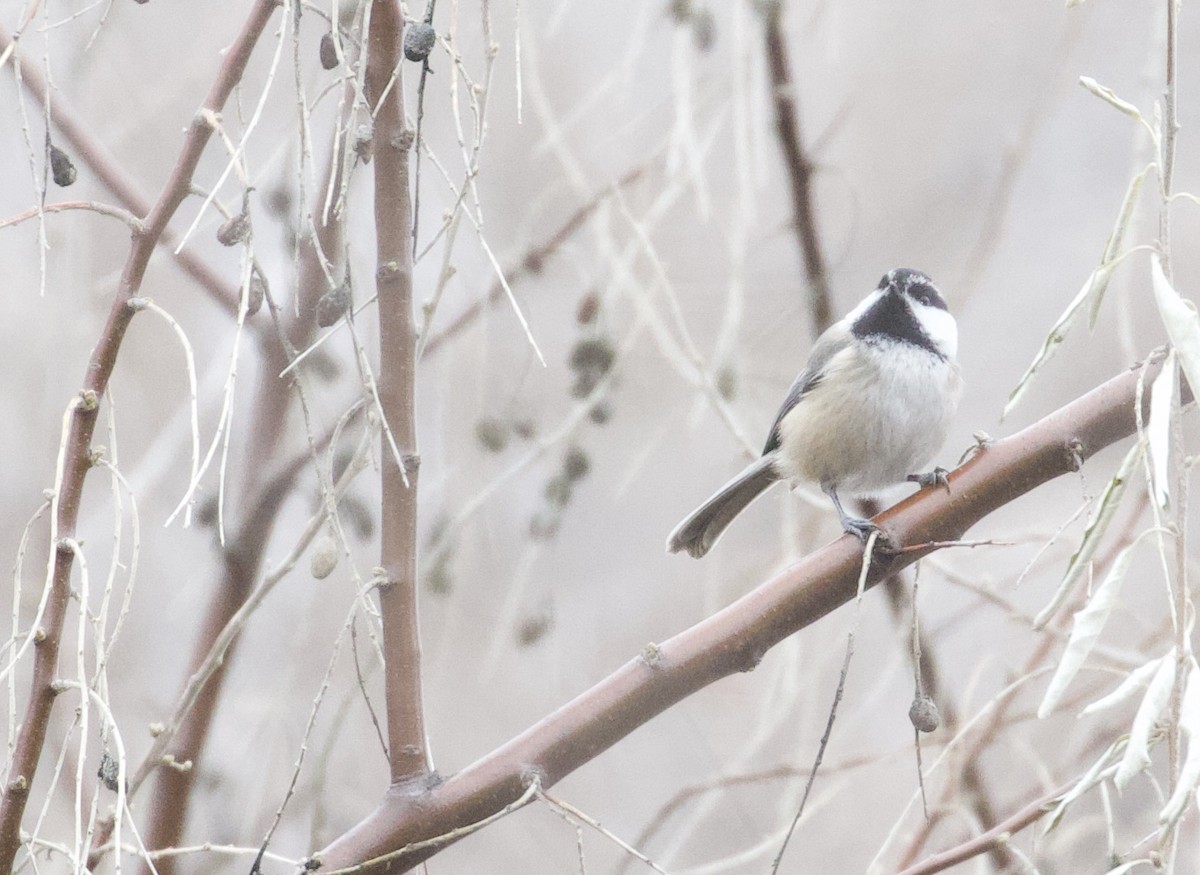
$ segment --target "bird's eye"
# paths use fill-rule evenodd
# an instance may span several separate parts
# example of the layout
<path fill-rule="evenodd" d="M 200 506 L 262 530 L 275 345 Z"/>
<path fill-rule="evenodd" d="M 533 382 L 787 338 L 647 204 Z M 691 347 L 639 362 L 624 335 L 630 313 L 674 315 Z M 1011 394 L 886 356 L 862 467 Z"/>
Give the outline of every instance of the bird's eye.
<path fill-rule="evenodd" d="M 945 304 L 937 290 L 932 286 L 925 284 L 917 284 L 909 287 L 908 292 L 912 298 L 923 305 L 941 309 L 945 309 Z"/>

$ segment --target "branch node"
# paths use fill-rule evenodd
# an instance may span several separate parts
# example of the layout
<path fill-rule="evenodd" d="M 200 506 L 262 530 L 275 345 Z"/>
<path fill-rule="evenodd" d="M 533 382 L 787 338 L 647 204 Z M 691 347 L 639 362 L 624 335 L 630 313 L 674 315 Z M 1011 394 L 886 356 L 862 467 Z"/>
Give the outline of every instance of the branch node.
<path fill-rule="evenodd" d="M 419 453 L 407 453 L 402 456 L 402 458 L 406 475 L 416 475 L 419 469 L 421 460 Z"/>
<path fill-rule="evenodd" d="M 47 633 L 43 627 L 38 627 L 33 633 L 33 640 L 35 646 L 42 644 L 47 638 Z"/>
<path fill-rule="evenodd" d="M 376 279 L 378 284 L 392 283 L 399 279 L 403 274 L 404 270 L 397 261 L 391 260 L 380 265 L 376 272 Z"/>
<path fill-rule="evenodd" d="M 650 642 L 644 647 L 639 656 L 642 662 L 650 668 L 656 670 L 662 668 L 663 656 L 662 651 L 658 644 L 654 642 Z"/>
<path fill-rule="evenodd" d="M 70 684 L 66 681 L 62 679 L 54 679 L 49 685 L 50 691 L 56 695 L 60 694 L 70 688 Z"/>
<path fill-rule="evenodd" d="M 161 764 L 182 773 L 188 772 L 192 769 L 193 763 L 190 759 L 179 761 L 171 754 L 165 754 L 161 759 Z"/>
<path fill-rule="evenodd" d="M 1068 462 L 1071 471 L 1076 472 L 1082 468 L 1084 461 L 1084 446 L 1082 441 L 1076 437 L 1069 440 L 1065 448 L 1068 455 Z"/>
<path fill-rule="evenodd" d="M 126 303 L 126 307 L 133 312 L 139 312 L 149 306 L 151 302 L 150 298 L 145 296 L 135 296 L 129 298 Z"/>
<path fill-rule="evenodd" d="M 93 389 L 87 388 L 80 391 L 81 407 L 85 412 L 93 412 L 99 407 L 99 394 Z"/>
<path fill-rule="evenodd" d="M 6 792 L 13 795 L 24 795 L 28 793 L 29 787 L 29 783 L 25 775 L 19 775 L 10 782 L 7 787 Z"/>
<path fill-rule="evenodd" d="M 303 870 L 309 872 L 318 870 L 324 864 L 319 854 L 315 854 L 300 860 L 300 865 Z"/>

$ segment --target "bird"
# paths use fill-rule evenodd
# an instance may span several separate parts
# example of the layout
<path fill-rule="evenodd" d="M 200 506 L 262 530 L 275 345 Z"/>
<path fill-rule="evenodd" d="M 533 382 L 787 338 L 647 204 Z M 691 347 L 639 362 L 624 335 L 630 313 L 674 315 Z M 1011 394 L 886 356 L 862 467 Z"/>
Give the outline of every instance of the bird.
<path fill-rule="evenodd" d="M 877 286 L 856 307 L 822 333 L 813 346 L 805 367 L 791 386 L 775 418 L 761 456 L 684 519 L 668 536 L 667 552 L 685 552 L 696 558 L 704 557 L 735 518 L 766 489 L 778 481 L 816 483 L 832 501 L 844 532 L 865 541 L 878 526 L 846 512 L 839 497 L 841 493 L 868 494 L 908 479 L 922 487 L 948 484 L 946 469 L 915 473 L 934 457 L 944 442 L 963 389 L 957 360 L 957 326 L 939 289 L 925 272 L 908 268 L 895 268 L 884 275 Z"/>

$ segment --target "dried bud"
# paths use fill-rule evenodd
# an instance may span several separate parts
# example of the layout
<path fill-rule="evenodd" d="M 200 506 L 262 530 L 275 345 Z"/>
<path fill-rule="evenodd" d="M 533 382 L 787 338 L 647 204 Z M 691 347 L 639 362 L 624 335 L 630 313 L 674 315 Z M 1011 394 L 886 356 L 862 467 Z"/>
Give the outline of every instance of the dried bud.
<path fill-rule="evenodd" d="M 326 70 L 332 70 L 338 66 L 338 60 L 335 42 L 332 32 L 326 32 L 321 38 L 319 46 L 319 55 L 321 66 Z"/>
<path fill-rule="evenodd" d="M 430 24 L 422 22 L 410 24 L 405 34 L 403 44 L 404 55 L 409 61 L 420 62 L 425 60 L 432 50 L 436 42 L 436 32 Z"/>
<path fill-rule="evenodd" d="M 68 154 L 56 146 L 50 145 L 50 162 L 53 181 L 60 187 L 67 187 L 74 183 L 77 177 L 77 172 Z"/>
<path fill-rule="evenodd" d="M 940 725 L 940 716 L 938 708 L 932 699 L 924 695 L 917 695 L 911 704 L 909 714 L 910 721 L 919 732 L 928 733 L 935 731 Z"/>
<path fill-rule="evenodd" d="M 525 418 L 516 420 L 512 422 L 512 428 L 515 435 L 523 440 L 531 440 L 537 435 L 537 429 L 535 424 L 532 419 Z"/>
<path fill-rule="evenodd" d="M 260 310 L 265 299 L 267 288 L 266 280 L 256 268 L 251 274 L 247 294 L 247 315 L 253 316 Z"/>
<path fill-rule="evenodd" d="M 249 238 L 251 229 L 250 217 L 248 211 L 244 210 L 231 217 L 221 224 L 216 233 L 217 240 L 223 245 L 229 247 L 242 243 Z"/>
<path fill-rule="evenodd" d="M 318 325 L 323 328 L 327 328 L 333 325 L 349 311 L 352 301 L 351 290 L 348 283 L 344 283 L 333 289 L 328 291 L 318 300 L 316 308 L 316 320 Z"/>

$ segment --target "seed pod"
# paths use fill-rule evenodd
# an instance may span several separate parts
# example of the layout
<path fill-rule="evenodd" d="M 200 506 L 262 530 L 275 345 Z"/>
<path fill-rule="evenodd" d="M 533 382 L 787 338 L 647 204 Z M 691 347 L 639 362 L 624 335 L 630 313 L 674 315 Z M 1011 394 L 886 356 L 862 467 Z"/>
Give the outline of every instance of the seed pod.
<path fill-rule="evenodd" d="M 338 58 L 334 38 L 332 32 L 326 32 L 321 38 L 319 46 L 319 56 L 322 67 L 326 70 L 332 70 L 338 66 Z"/>
<path fill-rule="evenodd" d="M 247 211 L 243 211 L 231 217 L 221 224 L 216 233 L 217 240 L 224 246 L 231 247 L 243 242 L 249 238 L 251 229 L 250 217 Z"/>
<path fill-rule="evenodd" d="M 322 580 L 328 577 L 338 565 L 339 551 L 336 543 L 332 537 L 327 534 L 319 539 L 314 548 L 310 561 L 310 572 L 315 579 Z"/>
<path fill-rule="evenodd" d="M 606 401 L 598 401 L 588 414 L 590 420 L 597 425 L 604 425 L 612 418 L 612 406 Z"/>
<path fill-rule="evenodd" d="M 479 421 L 476 426 L 476 437 L 481 446 L 489 452 L 498 453 L 504 450 L 508 441 L 508 433 L 504 423 L 492 417 L 488 417 Z"/>
<path fill-rule="evenodd" d="M 716 385 L 718 392 L 723 400 L 732 402 L 736 397 L 737 393 L 737 373 L 732 366 L 727 365 L 719 369 L 716 376 Z"/>
<path fill-rule="evenodd" d="M 517 631 L 518 642 L 522 646 L 530 646 L 537 643 L 550 629 L 552 625 L 550 618 L 545 614 L 539 614 L 525 618 L 520 624 Z"/>
<path fill-rule="evenodd" d="M 76 169 L 67 153 L 52 144 L 50 150 L 50 162 L 53 181 L 60 187 L 67 187 L 74 183 L 77 177 Z"/>
<path fill-rule="evenodd" d="M 544 491 L 545 497 L 552 506 L 563 507 L 569 502 L 572 490 L 571 482 L 566 476 L 556 475 L 547 482 Z"/>
<path fill-rule="evenodd" d="M 909 716 L 911 722 L 919 732 L 928 733 L 935 731 L 940 725 L 940 716 L 938 708 L 932 699 L 924 695 L 915 697 L 910 707 Z"/>
<path fill-rule="evenodd" d="M 363 164 L 370 164 L 373 153 L 373 127 L 368 123 L 362 123 L 356 130 L 353 148 L 356 155 Z"/>
<path fill-rule="evenodd" d="M 589 325 L 594 322 L 599 310 L 600 303 L 598 295 L 594 291 L 586 294 L 580 301 L 577 308 L 576 317 L 578 324 L 583 325 Z"/>
<path fill-rule="evenodd" d="M 432 50 L 436 42 L 436 32 L 432 25 L 422 22 L 410 24 L 405 34 L 403 44 L 404 55 L 409 61 L 420 62 L 425 60 Z"/>
<path fill-rule="evenodd" d="M 597 377 L 602 376 L 610 370 L 615 358 L 615 350 L 612 344 L 608 339 L 601 337 L 581 339 L 572 350 L 570 358 L 570 367 L 578 373 L 591 373 Z"/>
<path fill-rule="evenodd" d="M 346 282 L 333 289 L 328 291 L 318 300 L 316 308 L 316 320 L 318 325 L 323 328 L 327 328 L 333 325 L 349 311 L 352 301 L 352 296 L 350 288 Z"/>
<path fill-rule="evenodd" d="M 699 51 L 706 53 L 712 49 L 716 40 L 716 20 L 712 11 L 707 8 L 694 9 L 691 19 L 692 33 L 694 44 Z"/>
<path fill-rule="evenodd" d="M 590 460 L 587 454 L 580 447 L 572 446 L 566 452 L 563 464 L 563 473 L 569 482 L 575 482 L 585 478 L 590 471 Z"/>
<path fill-rule="evenodd" d="M 98 769 L 97 776 L 107 789 L 116 793 L 119 788 L 118 778 L 119 774 L 119 765 L 117 760 L 113 758 L 107 749 L 102 751 L 100 764 Z"/>

